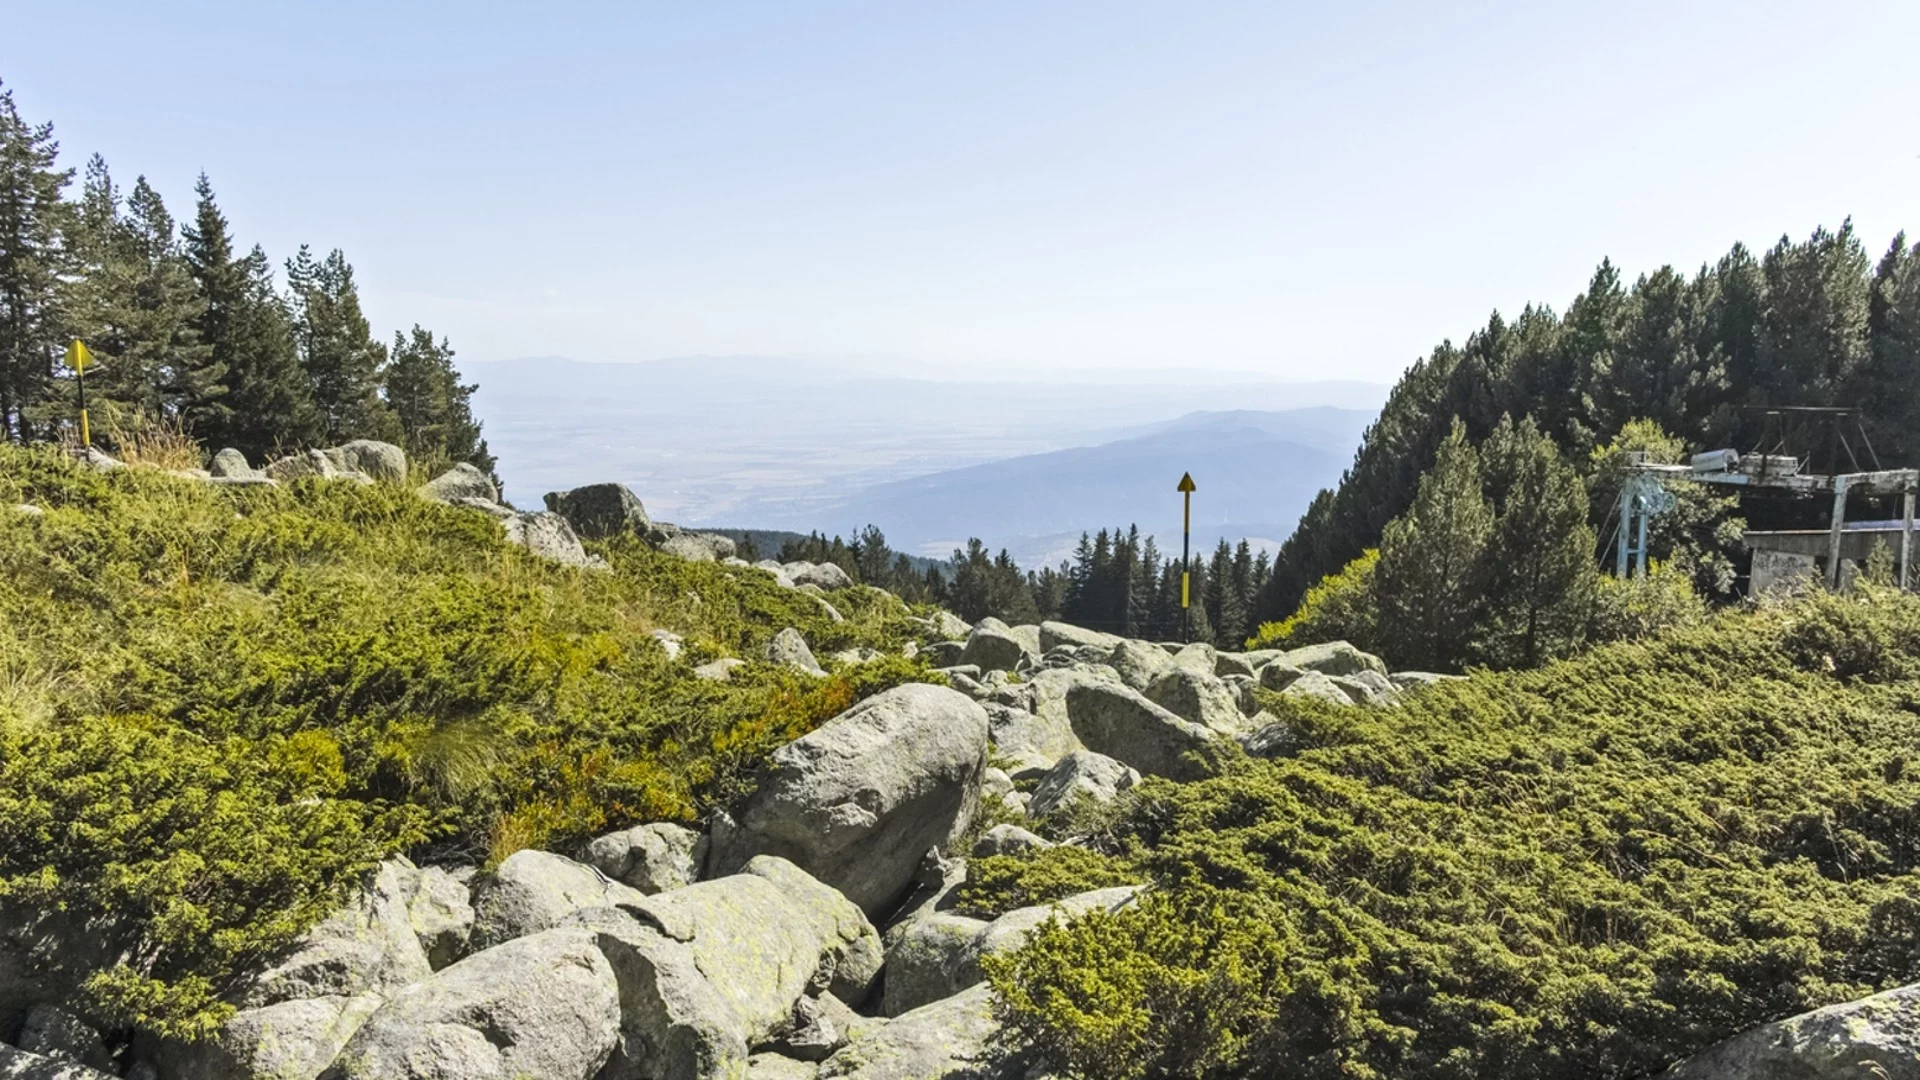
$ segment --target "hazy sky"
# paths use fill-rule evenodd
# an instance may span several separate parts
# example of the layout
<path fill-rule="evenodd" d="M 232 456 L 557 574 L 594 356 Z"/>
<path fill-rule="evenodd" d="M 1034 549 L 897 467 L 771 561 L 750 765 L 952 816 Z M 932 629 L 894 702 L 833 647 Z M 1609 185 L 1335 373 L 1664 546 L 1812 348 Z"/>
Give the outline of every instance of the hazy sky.
<path fill-rule="evenodd" d="M 1741 239 L 1756 247 L 1852 216 L 1876 256 L 1899 227 L 1920 228 L 1920 3 L 1432 3 L 824 2 L 498 5 L 473 3 L 86 3 L 10 4 L 0 19 L 0 73 L 29 119 L 54 121 L 70 165 L 101 151 L 125 185 L 144 171 L 186 217 L 194 174 L 207 170 L 240 237 L 283 259 L 299 242 L 347 250 L 378 333 L 418 321 L 448 335 L 466 360 L 557 354 L 592 360 L 735 353 L 853 357 L 925 373 L 1044 374 L 1091 368 L 1198 367 L 1387 380 L 1433 344 L 1533 299 L 1563 306 L 1605 254 L 1634 274 L 1669 261 L 1691 269 Z"/>

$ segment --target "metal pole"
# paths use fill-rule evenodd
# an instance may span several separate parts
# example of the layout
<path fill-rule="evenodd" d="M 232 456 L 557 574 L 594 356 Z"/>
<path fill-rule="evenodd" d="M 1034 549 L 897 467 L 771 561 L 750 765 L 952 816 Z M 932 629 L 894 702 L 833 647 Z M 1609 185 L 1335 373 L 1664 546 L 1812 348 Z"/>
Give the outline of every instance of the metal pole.
<path fill-rule="evenodd" d="M 83 370 L 76 370 L 76 383 L 78 391 L 78 396 L 80 427 L 83 448 L 90 448 L 90 434 L 89 421 L 84 392 L 84 377 Z"/>
<path fill-rule="evenodd" d="M 1827 576 L 1829 588 L 1836 591 L 1840 588 L 1841 568 L 1841 556 L 1849 481 L 1850 477 L 1845 474 L 1834 476 L 1835 491 L 1829 535 Z"/>
<path fill-rule="evenodd" d="M 1183 496 L 1183 504 L 1182 591 L 1182 626 L 1183 642 L 1191 643 L 1190 592 L 1190 570 L 1191 566 L 1190 545 L 1190 524 L 1191 492 L 1185 492 Z"/>
<path fill-rule="evenodd" d="M 1911 571 L 1916 505 L 1916 492 L 1910 487 L 1903 495 L 1903 513 L 1899 581 L 1899 587 L 1903 590 L 1909 589 L 1912 578 Z"/>
<path fill-rule="evenodd" d="M 1645 578 L 1647 571 L 1649 522 L 1651 515 L 1650 508 L 1639 499 L 1635 501 L 1641 501 L 1637 532 L 1637 556 L 1635 573 L 1637 578 Z"/>
<path fill-rule="evenodd" d="M 1624 579 L 1628 576 L 1631 517 L 1634 501 L 1630 476 L 1623 476 L 1619 513 L 1615 570 L 1617 579 Z"/>

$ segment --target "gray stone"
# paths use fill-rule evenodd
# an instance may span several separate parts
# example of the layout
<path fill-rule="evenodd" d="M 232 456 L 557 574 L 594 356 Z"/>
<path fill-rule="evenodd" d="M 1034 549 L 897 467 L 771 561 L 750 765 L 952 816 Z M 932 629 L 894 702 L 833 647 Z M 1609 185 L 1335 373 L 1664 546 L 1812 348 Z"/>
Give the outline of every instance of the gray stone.
<path fill-rule="evenodd" d="M 1182 647 L 1172 658 L 1176 667 L 1210 676 L 1214 675 L 1217 664 L 1217 653 L 1213 645 L 1203 642 L 1195 642 Z"/>
<path fill-rule="evenodd" d="M 1058 689 L 1057 699 L 1044 714 L 1029 712 L 1022 708 L 995 703 L 987 706 L 993 742 L 997 752 L 1004 756 L 1026 760 L 1038 759 L 1052 762 L 1081 746 L 1064 711 L 1065 688 L 1072 680 L 1049 680 L 1049 694 Z M 1035 683 L 1061 673 L 1050 670 L 1035 674 Z"/>
<path fill-rule="evenodd" d="M 1020 636 L 1004 623 L 990 617 L 976 624 L 968 638 L 959 663 L 978 666 L 983 671 L 1010 671 L 1015 669 L 1030 655 L 1036 654 L 1038 650 L 1030 650 Z"/>
<path fill-rule="evenodd" d="M 1343 676 L 1369 670 L 1385 675 L 1389 669 L 1379 657 L 1363 652 L 1344 640 L 1290 649 L 1274 661 L 1332 676 Z"/>
<path fill-rule="evenodd" d="M 432 968 L 413 925 L 410 909 L 419 872 L 406 860 L 395 858 L 381 864 L 367 887 L 342 908 L 307 931 L 277 962 L 250 980 L 239 996 L 238 1005 L 251 1008 L 297 999 L 392 991 L 430 975 Z"/>
<path fill-rule="evenodd" d="M 608 877 L 649 895 L 687 886 L 696 882 L 707 855 L 706 835 L 681 825 L 662 822 L 641 825 L 599 837 L 590 843 L 583 853 L 582 861 L 597 868 Z"/>
<path fill-rule="evenodd" d="M 945 640 L 963 640 L 971 631 L 972 627 L 964 620 L 944 609 L 935 609 L 928 619 L 932 632 L 937 638 Z"/>
<path fill-rule="evenodd" d="M 1262 666 L 1258 672 L 1258 685 L 1264 689 L 1277 692 L 1285 690 L 1296 681 L 1306 674 L 1306 670 L 1286 663 L 1275 661 Z"/>
<path fill-rule="evenodd" d="M 1089 630 L 1059 621 L 1047 621 L 1040 624 L 1038 628 L 1039 651 L 1045 653 L 1062 646 L 1100 650 L 1110 652 L 1122 639 L 1115 635 Z"/>
<path fill-rule="evenodd" d="M 503 522 L 517 517 L 519 512 L 499 503 L 475 496 L 457 496 L 447 501 L 448 505 L 476 510 Z"/>
<path fill-rule="evenodd" d="M 360 477 L 370 482 L 371 478 L 352 470 L 344 469 L 339 461 L 329 455 L 325 450 L 311 449 L 305 452 L 286 456 L 267 463 L 263 468 L 265 475 L 278 481 L 289 481 L 302 478 L 341 479 Z"/>
<path fill-rule="evenodd" d="M 1253 718 L 1259 724 L 1254 731 L 1240 740 L 1243 747 L 1250 756 L 1265 758 L 1272 758 L 1289 756 L 1305 748 L 1305 743 L 1298 731 L 1291 725 L 1262 711 Z"/>
<path fill-rule="evenodd" d="M 111 1068 L 112 1059 L 98 1031 L 70 1012 L 50 1004 L 39 1004 L 28 1011 L 16 1042 L 19 1049 L 47 1057 L 81 1064 L 103 1070 Z"/>
<path fill-rule="evenodd" d="M 1239 711 L 1245 716 L 1251 716 L 1260 709 L 1254 692 L 1258 685 L 1255 677 L 1244 675 L 1229 675 L 1222 677 L 1222 681 L 1233 696 Z"/>
<path fill-rule="evenodd" d="M 78 460 L 88 468 L 100 472 L 110 472 L 125 468 L 124 463 L 108 455 L 96 448 L 89 446 L 75 453 Z"/>
<path fill-rule="evenodd" d="M 1028 812 L 1034 819 L 1044 819 L 1060 809 L 1083 799 L 1105 804 L 1140 782 L 1140 773 L 1123 763 L 1103 754 L 1082 750 L 1065 756 L 1040 780 L 1033 790 Z"/>
<path fill-rule="evenodd" d="M 542 498 L 547 510 L 564 517 L 579 537 L 594 539 L 602 539 L 625 534 L 644 535 L 650 530 L 652 523 L 640 499 L 623 484 L 609 482 L 582 486 L 563 492 L 549 492 Z"/>
<path fill-rule="evenodd" d="M 815 676 L 823 676 L 827 673 L 817 662 L 803 635 L 796 628 L 786 627 L 770 640 L 766 650 L 767 660 L 771 663 Z"/>
<path fill-rule="evenodd" d="M 923 650 L 927 656 L 929 665 L 937 670 L 950 668 L 960 664 L 967 644 L 963 641 L 940 641 L 929 645 Z"/>
<path fill-rule="evenodd" d="M 44 512 L 43 508 L 34 504 L 17 504 L 12 508 L 16 513 L 28 516 L 41 516 Z"/>
<path fill-rule="evenodd" d="M 777 1053 L 760 1053 L 752 1056 L 747 1063 L 746 1080 L 817 1080 L 819 1068 L 815 1063 L 793 1059 Z"/>
<path fill-rule="evenodd" d="M 485 950 L 505 942 L 553 928 L 575 911 L 589 908 L 626 907 L 646 899 L 640 892 L 609 878 L 594 868 L 542 850 L 524 849 L 504 860 L 495 870 L 476 879 L 473 891 L 474 921 L 471 939 L 474 950 Z"/>
<path fill-rule="evenodd" d="M 786 1057 L 811 1062 L 821 1061 L 849 1042 L 845 1027 L 831 1002 L 845 1010 L 831 995 L 824 999 L 803 996 L 794 1003 L 788 1026 L 776 1033 L 766 1044 Z"/>
<path fill-rule="evenodd" d="M 1332 676 L 1328 678 L 1356 703 L 1365 704 L 1388 702 L 1396 698 L 1397 690 L 1393 684 L 1386 676 L 1372 670 L 1364 670 L 1348 676 Z"/>
<path fill-rule="evenodd" d="M 324 1076 L 331 1080 L 516 1080 L 527 1076 L 549 1080 L 591 1080 L 616 1049 L 621 1031 L 621 994 L 613 968 L 597 945 L 596 935 L 584 929 L 555 929 L 516 939 L 475 954 L 397 993 L 362 1024 Z"/>
<path fill-rule="evenodd" d="M 1074 731 L 1082 743 L 1090 749 L 1134 767 L 1142 773 L 1182 781 L 1203 778 L 1207 770 L 1186 756 L 1210 744 L 1214 732 L 1177 716 L 1129 688 L 1084 682 L 1069 689 L 1066 706 Z"/>
<path fill-rule="evenodd" d="M 487 474 L 470 464 L 462 462 L 454 465 L 438 477 L 421 486 L 418 490 L 422 496 L 434 501 L 451 503 L 460 498 L 474 498 L 497 504 L 500 500 L 499 491 Z"/>
<path fill-rule="evenodd" d="M 1209 671 L 1201 672 L 1190 666 L 1183 666 L 1157 677 L 1143 692 L 1145 697 L 1183 718 L 1219 733 L 1237 734 L 1246 730 L 1237 695 L 1220 679 Z"/>
<path fill-rule="evenodd" d="M 794 583 L 788 575 L 781 564 L 773 560 L 761 560 L 753 564 L 755 568 L 766 572 L 771 575 L 780 586 L 788 588 L 794 587 Z"/>
<path fill-rule="evenodd" d="M 695 562 L 717 562 L 733 556 L 736 549 L 732 539 L 719 534 L 692 532 L 681 532 L 664 540 L 659 547 L 662 552 Z"/>
<path fill-rule="evenodd" d="M 1310 698 L 1340 705 L 1349 705 L 1353 703 L 1352 697 L 1336 683 L 1332 677 L 1315 670 L 1309 670 L 1281 691 L 1282 696 Z"/>
<path fill-rule="evenodd" d="M 838 889 L 874 919 L 888 914 L 910 888 L 918 862 L 928 849 L 947 846 L 964 833 L 975 815 L 988 753 L 988 720 L 982 707 L 954 690 L 925 684 L 907 684 L 868 698 L 773 754 L 772 775 L 741 809 L 737 825 L 720 818 L 713 834 L 714 868 L 723 874 L 761 853 L 783 856 L 825 884 Z"/>
<path fill-rule="evenodd" d="M 208 470 L 211 477 L 226 479 L 253 478 L 261 475 L 251 467 L 243 452 L 233 448 L 224 448 L 216 453 L 213 457 Z"/>
<path fill-rule="evenodd" d="M 1107 663 L 1126 686 L 1136 690 L 1144 690 L 1155 678 L 1174 669 L 1172 657 L 1158 647 L 1147 643 L 1135 641 L 1121 641 L 1112 651 Z"/>
<path fill-rule="evenodd" d="M 692 670 L 692 674 L 695 678 L 710 681 L 727 682 L 731 680 L 733 669 L 746 666 L 746 661 L 737 658 L 727 657 L 696 666 Z"/>
<path fill-rule="evenodd" d="M 830 658 L 839 666 L 853 666 L 873 662 L 882 658 L 884 654 L 872 647 L 860 646 L 835 652 Z"/>
<path fill-rule="evenodd" d="M 983 984 L 903 1014 L 863 1038 L 857 1039 L 828 1059 L 817 1074 L 819 1080 L 1026 1080 L 1033 1062 L 1021 1052 L 1005 1049 L 998 1025 L 992 1016 L 992 992 Z"/>
<path fill-rule="evenodd" d="M 981 959 L 1018 950 L 1037 927 L 1054 918 L 1066 920 L 1095 911 L 1113 911 L 1132 903 L 1142 887 L 1124 886 L 1080 894 L 1052 903 L 1017 909 L 988 922 L 938 911 L 921 913 L 889 935 L 888 972 L 884 993 L 884 1013 L 894 1017 L 950 997 L 984 981 Z"/>
<path fill-rule="evenodd" d="M 669 660 L 677 660 L 684 648 L 684 639 L 681 635 L 669 630 L 657 628 L 650 632 L 649 636 L 658 642 L 667 655 Z"/>
<path fill-rule="evenodd" d="M 1214 674 L 1223 678 L 1231 676 L 1242 676 L 1250 678 L 1256 674 L 1256 666 L 1244 654 L 1221 652 L 1216 655 L 1215 661 Z"/>
<path fill-rule="evenodd" d="M 811 584 L 825 590 L 836 590 L 850 587 L 855 583 L 844 569 L 835 563 L 810 563 L 803 560 L 783 564 L 783 570 L 796 587 Z"/>
<path fill-rule="evenodd" d="M 1053 843 L 1028 830 L 1012 824 L 1002 823 L 986 831 L 975 844 L 971 854 L 977 857 L 1000 855 L 1015 855 L 1029 851 L 1053 847 Z"/>
<path fill-rule="evenodd" d="M 383 995 L 370 993 L 354 996 L 328 996 L 293 1000 L 242 1010 L 229 1018 L 214 1038 L 190 1045 L 168 1044 L 160 1055 L 170 1077 L 195 1080 L 314 1080 L 332 1063 L 363 1024 L 386 1000 Z"/>
<path fill-rule="evenodd" d="M 1393 673 L 1387 677 L 1395 688 L 1403 690 L 1416 689 L 1444 682 L 1464 681 L 1466 676 L 1416 671 L 1404 671 Z"/>
<path fill-rule="evenodd" d="M 0 1044 L 0 1080 L 114 1080 L 111 1074 L 93 1069 L 79 1063 L 57 1058 L 48 1057 Z"/>
<path fill-rule="evenodd" d="M 465 956 L 475 916 L 466 882 L 438 866 L 419 869 L 413 879 L 407 902 L 408 920 L 432 968 L 437 971 Z"/>
<path fill-rule="evenodd" d="M 375 440 L 360 439 L 351 441 L 323 452 L 342 474 L 358 473 L 378 482 L 401 484 L 406 482 L 408 475 L 407 457 L 403 449 L 393 444 Z"/>
<path fill-rule="evenodd" d="M 1120 679 L 1113 669 L 1105 666 L 1076 666 L 1061 668 L 1051 668 L 1034 673 L 1027 683 L 1032 701 L 1033 724 L 1021 730 L 1007 732 L 1005 738 L 998 743 L 1004 751 L 1030 749 L 1055 761 L 1084 746 L 1074 732 L 1067 710 L 1067 693 L 1075 686 L 1085 684 L 1121 685 Z"/>
<path fill-rule="evenodd" d="M 508 542 L 524 547 L 532 554 L 567 566 L 584 567 L 590 565 L 590 561 L 580 542 L 564 518 L 550 512 L 519 513 L 503 522 Z"/>
<path fill-rule="evenodd" d="M 1920 1080 L 1920 983 L 1881 993 L 1864 999 L 1819 1009 L 1747 1031 L 1700 1053 L 1662 1074 L 1671 1080 Z"/>

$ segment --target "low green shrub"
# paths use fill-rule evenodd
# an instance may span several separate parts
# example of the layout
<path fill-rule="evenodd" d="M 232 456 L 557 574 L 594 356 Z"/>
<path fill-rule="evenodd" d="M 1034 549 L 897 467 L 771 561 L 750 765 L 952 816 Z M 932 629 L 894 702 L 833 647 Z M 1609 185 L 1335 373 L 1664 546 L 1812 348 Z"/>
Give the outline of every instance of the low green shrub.
<path fill-rule="evenodd" d="M 189 1038 L 210 1031 L 225 1013 L 218 997 L 248 964 L 287 942 L 383 858 L 401 851 L 423 860 L 494 861 L 530 844 L 568 850 L 598 832 L 648 820 L 694 820 L 751 790 L 770 752 L 866 696 L 908 680 L 939 681 L 920 663 L 895 656 L 812 679 L 755 662 L 724 683 L 689 678 L 688 659 L 727 655 L 757 660 L 773 633 L 794 625 L 823 656 L 860 645 L 895 651 L 918 630 L 900 603 L 862 589 L 833 595 L 845 621 L 831 621 L 815 597 L 777 586 L 768 575 L 663 555 L 630 538 L 589 545 L 610 561 L 607 573 L 557 567 L 505 543 L 499 524 L 481 513 L 426 502 L 404 488 L 306 480 L 275 488 L 221 488 L 140 468 L 94 474 L 52 451 L 0 447 L 0 919 L 50 911 L 100 928 L 127 963 L 73 972 L 86 986 L 76 1003 L 101 1020 Z M 662 626 L 686 636 L 688 654 L 673 662 L 650 632 Z"/>
<path fill-rule="evenodd" d="M 1041 904 L 1097 889 L 1142 883 L 1143 875 L 1123 859 L 1077 846 L 1062 845 L 1014 855 L 995 855 L 968 860 L 966 879 L 955 891 L 955 910 L 961 914 L 990 919 L 1013 909 Z"/>
<path fill-rule="evenodd" d="M 1298 736 L 1282 760 L 1221 759 L 1219 776 L 1186 785 L 1150 782 L 1115 833 L 1122 860 L 1156 884 L 1149 903 L 1043 930 L 1020 952 L 989 967 L 1013 1029 L 1054 1053 L 1071 1076 L 1123 1078 L 1332 1077 L 1535 1078 L 1642 1077 L 1745 1027 L 1920 979 L 1920 779 L 1920 598 L 1869 588 L 1856 598 L 1817 595 L 1594 651 L 1532 672 L 1487 673 L 1421 690 L 1391 709 L 1345 710 L 1338 724 L 1309 709 L 1283 716 Z"/>

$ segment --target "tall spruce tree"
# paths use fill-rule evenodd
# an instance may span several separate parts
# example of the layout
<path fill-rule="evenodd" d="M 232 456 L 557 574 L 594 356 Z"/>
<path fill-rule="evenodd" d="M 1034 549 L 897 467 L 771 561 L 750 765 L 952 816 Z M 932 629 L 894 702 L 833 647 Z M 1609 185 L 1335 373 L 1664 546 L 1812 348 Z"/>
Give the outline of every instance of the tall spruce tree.
<path fill-rule="evenodd" d="M 50 392 L 54 364 L 62 346 L 59 304 L 61 277 L 69 268 L 63 234 L 70 213 L 62 195 L 74 172 L 57 168 L 58 148 L 51 123 L 29 124 L 20 115 L 11 90 L 0 86 L 0 440 L 25 440 L 37 433 L 28 415 Z"/>
<path fill-rule="evenodd" d="M 338 248 L 322 260 L 316 260 L 305 244 L 286 266 L 294 335 L 300 361 L 310 383 L 321 439 L 332 443 L 358 438 L 396 439 L 400 437 L 397 422 L 379 394 L 387 358 L 384 347 L 372 337 L 368 321 L 362 313 L 352 269 Z"/>
<path fill-rule="evenodd" d="M 453 363 L 454 352 L 444 337 L 436 341 L 430 332 L 415 324 L 409 336 L 396 333 L 384 375 L 386 402 L 397 420 L 408 452 L 432 462 L 466 462 L 489 474 L 494 470 L 495 460 L 489 452 L 471 408 L 471 396 L 478 386 L 462 383 Z M 883 584 L 888 560 L 882 536 L 882 546 L 868 583 Z"/>
<path fill-rule="evenodd" d="M 1856 402 L 1873 403 L 1878 421 L 1873 430 L 1875 445 L 1886 465 L 1905 467 L 1920 465 L 1920 242 L 1909 247 L 1903 232 L 1894 241 L 1875 269 L 1867 324 L 1872 345 L 1869 366 L 1857 376 L 1848 398 Z"/>
<path fill-rule="evenodd" d="M 224 370 L 227 389 L 223 409 L 203 421 L 194 432 L 210 447 L 234 447 L 256 461 L 280 450 L 313 444 L 319 436 L 307 381 L 298 363 L 284 302 L 276 291 L 270 262 L 260 247 L 236 258 L 226 218 L 218 207 L 210 181 L 203 173 L 196 183 L 197 204 L 194 221 L 183 229 L 185 263 L 198 291 L 200 310 L 193 324 L 210 352 L 212 362 Z"/>
<path fill-rule="evenodd" d="M 1581 643 L 1598 577 L 1585 487 L 1578 472 L 1562 459 L 1557 448 L 1528 417 L 1517 425 L 1505 417 L 1479 449 L 1484 491 L 1494 515 L 1486 552 L 1485 590 L 1479 604 L 1480 620 L 1473 635 L 1473 653 L 1479 661 L 1495 667 L 1535 667 L 1549 659 L 1570 655 Z"/>
<path fill-rule="evenodd" d="M 1457 422 L 1436 455 L 1433 467 L 1421 479 L 1411 508 L 1385 528 L 1375 579 L 1379 605 L 1382 649 L 1400 667 L 1454 670 L 1466 657 L 1484 593 L 1485 551 L 1493 526 L 1493 514 L 1483 493 L 1478 457 L 1462 423 Z"/>

